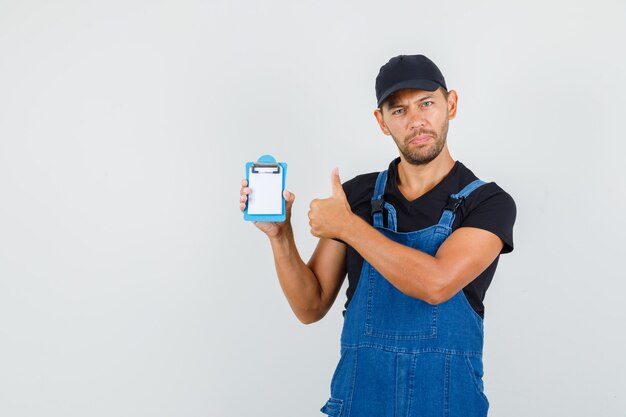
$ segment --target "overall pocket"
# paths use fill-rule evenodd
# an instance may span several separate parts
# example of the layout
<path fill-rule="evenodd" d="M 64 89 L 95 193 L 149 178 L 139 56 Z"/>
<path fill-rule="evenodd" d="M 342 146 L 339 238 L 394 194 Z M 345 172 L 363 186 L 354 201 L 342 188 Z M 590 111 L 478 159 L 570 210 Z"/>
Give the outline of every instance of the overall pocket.
<path fill-rule="evenodd" d="M 341 398 L 346 399 L 351 397 L 354 387 L 354 382 L 356 370 L 357 358 L 357 353 L 356 349 L 350 348 L 342 348 L 341 357 L 335 370 L 331 381 L 330 392 L 331 398 Z"/>
<path fill-rule="evenodd" d="M 343 401 L 338 399 L 331 398 L 327 402 L 321 409 L 320 411 L 325 414 L 331 417 L 339 417 L 342 415 Z"/>
<path fill-rule="evenodd" d="M 437 337 L 437 306 L 429 304 L 421 300 L 405 295 L 388 282 L 385 278 L 368 263 L 364 261 L 364 268 L 367 268 L 368 290 L 367 307 L 365 327 L 365 335 L 387 339 L 404 340 L 432 339 Z"/>
<path fill-rule="evenodd" d="M 476 356 L 471 356 L 453 355 L 450 365 L 448 400 L 449 417 L 486 417 L 488 412 L 489 404 L 487 398 L 483 392 L 482 371 L 482 361 L 480 357 Z"/>
<path fill-rule="evenodd" d="M 475 391 L 479 398 L 479 402 L 488 408 L 489 404 L 488 400 L 484 392 L 483 375 L 483 371 L 482 358 L 474 356 L 469 356 L 464 358 L 467 370 L 470 378 L 476 391 Z"/>

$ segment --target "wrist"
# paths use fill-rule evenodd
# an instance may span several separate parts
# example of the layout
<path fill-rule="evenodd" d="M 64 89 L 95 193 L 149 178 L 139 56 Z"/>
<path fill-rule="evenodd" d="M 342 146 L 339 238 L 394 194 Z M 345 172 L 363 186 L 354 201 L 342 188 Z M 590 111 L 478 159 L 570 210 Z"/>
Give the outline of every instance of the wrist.
<path fill-rule="evenodd" d="M 288 221 L 283 225 L 278 227 L 278 231 L 274 234 L 268 234 L 268 237 L 272 245 L 278 245 L 287 244 L 290 240 L 293 235 L 293 231 L 290 223 Z"/>
<path fill-rule="evenodd" d="M 339 234 L 337 238 L 347 243 L 355 238 L 355 236 L 358 231 L 360 224 L 363 220 L 357 215 L 351 212 L 344 224 L 344 227 L 342 227 Z"/>

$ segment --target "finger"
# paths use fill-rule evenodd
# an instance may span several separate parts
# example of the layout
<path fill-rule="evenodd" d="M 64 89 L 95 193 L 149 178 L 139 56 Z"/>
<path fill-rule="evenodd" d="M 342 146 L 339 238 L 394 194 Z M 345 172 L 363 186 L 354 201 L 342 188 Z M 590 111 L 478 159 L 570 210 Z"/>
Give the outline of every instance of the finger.
<path fill-rule="evenodd" d="M 250 194 L 250 189 L 251 188 L 245 187 L 240 190 L 240 195 L 246 195 Z"/>
<path fill-rule="evenodd" d="M 343 189 L 339 175 L 338 168 L 334 168 L 331 175 L 332 193 L 333 196 L 338 197 L 344 197 L 345 199 L 345 194 Z"/>
<path fill-rule="evenodd" d="M 242 179 L 241 181 L 241 185 L 242 187 L 246 187 L 247 185 L 247 181 L 246 179 Z"/>

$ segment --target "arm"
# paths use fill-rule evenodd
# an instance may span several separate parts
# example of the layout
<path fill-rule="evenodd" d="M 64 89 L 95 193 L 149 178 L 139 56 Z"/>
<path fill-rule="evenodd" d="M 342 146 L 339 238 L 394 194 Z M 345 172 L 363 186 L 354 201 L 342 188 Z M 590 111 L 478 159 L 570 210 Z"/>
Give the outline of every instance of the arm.
<path fill-rule="evenodd" d="M 290 222 L 291 210 L 295 197 L 292 193 L 285 191 L 287 217 L 285 222 L 279 223 L 255 222 L 255 226 L 265 233 L 269 238 L 273 254 L 279 282 L 291 308 L 298 319 L 305 324 L 313 323 L 323 318 L 332 305 L 340 289 L 346 273 L 345 258 L 346 248 L 344 244 L 330 239 L 320 239 L 314 252 L 309 262 L 305 264 L 298 252 Z M 241 210 L 245 209 L 245 204 L 250 191 L 245 180 L 242 180 L 240 206 Z"/>
<path fill-rule="evenodd" d="M 347 243 L 354 247 L 366 260 L 400 291 L 412 297 L 421 299 L 431 304 L 437 304 L 447 301 L 472 281 L 492 263 L 501 251 L 503 244 L 499 237 L 492 233 L 478 228 L 459 228 L 445 241 L 434 256 L 395 242 L 389 239 L 359 218 L 356 218 L 341 234 Z"/>
<path fill-rule="evenodd" d="M 330 239 L 320 239 L 314 252 L 309 262 L 305 264 L 298 253 L 291 230 L 289 234 L 275 239 L 270 239 L 278 278 L 284 293 L 294 313 L 302 323 L 309 324 L 317 321 L 324 317 L 332 305 L 339 291 L 345 275 L 345 245 Z"/>
<path fill-rule="evenodd" d="M 333 173 L 333 195 L 328 199 L 312 201 L 309 215 L 312 234 L 320 237 L 341 239 L 356 250 L 393 285 L 404 293 L 432 304 L 437 304 L 448 300 L 485 270 L 495 259 L 503 248 L 503 242 L 495 234 L 478 228 L 461 228 L 455 231 L 442 245 L 434 256 L 392 241 L 357 216 L 352 213 L 340 183 L 338 175 Z"/>

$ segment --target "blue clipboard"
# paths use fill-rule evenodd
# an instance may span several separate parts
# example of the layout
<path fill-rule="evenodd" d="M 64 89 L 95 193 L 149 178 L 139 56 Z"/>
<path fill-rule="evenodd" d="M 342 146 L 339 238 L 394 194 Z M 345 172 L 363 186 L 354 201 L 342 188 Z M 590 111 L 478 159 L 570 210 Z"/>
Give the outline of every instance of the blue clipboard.
<path fill-rule="evenodd" d="M 248 186 L 251 190 L 244 211 L 244 220 L 249 221 L 276 222 L 283 222 L 286 218 L 285 200 L 283 194 L 285 187 L 287 164 L 283 162 L 277 162 L 273 156 L 269 155 L 263 155 L 255 162 L 247 162 L 245 167 L 246 171 L 246 178 Z"/>

